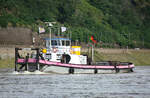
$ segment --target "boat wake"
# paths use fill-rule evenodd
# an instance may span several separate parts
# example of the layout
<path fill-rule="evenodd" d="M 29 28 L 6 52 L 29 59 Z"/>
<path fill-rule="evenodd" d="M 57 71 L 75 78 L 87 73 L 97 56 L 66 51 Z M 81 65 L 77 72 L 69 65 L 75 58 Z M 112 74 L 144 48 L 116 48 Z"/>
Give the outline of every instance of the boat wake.
<path fill-rule="evenodd" d="M 37 75 L 42 74 L 49 74 L 51 73 L 42 72 L 37 70 L 33 72 L 27 71 L 23 71 L 19 72 L 15 71 L 11 73 L 14 74 L 19 74 L 17 75 L 22 74 L 30 74 L 28 75 L 33 74 L 39 74 Z"/>

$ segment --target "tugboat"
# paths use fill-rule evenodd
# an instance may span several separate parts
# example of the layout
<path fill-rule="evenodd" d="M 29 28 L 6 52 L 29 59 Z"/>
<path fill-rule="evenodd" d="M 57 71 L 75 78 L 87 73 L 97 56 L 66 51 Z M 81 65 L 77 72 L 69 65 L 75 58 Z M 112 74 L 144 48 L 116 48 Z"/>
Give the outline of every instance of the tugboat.
<path fill-rule="evenodd" d="M 15 48 L 15 70 L 16 72 L 25 71 L 33 72 L 37 70 L 42 72 L 61 73 L 68 73 L 72 74 L 79 73 L 95 73 L 93 74 L 102 73 L 110 73 L 129 72 L 133 72 L 134 64 L 129 62 L 120 62 L 114 61 L 98 62 L 94 62 L 94 63 L 89 59 L 87 55 L 81 55 L 80 50 L 81 52 L 81 47 L 79 46 L 72 46 L 71 44 L 71 40 L 70 38 L 66 38 L 58 37 L 53 38 L 49 37 L 51 38 L 44 38 L 45 42 L 45 48 L 41 49 L 42 48 Z M 29 51 L 27 54 L 27 56 L 23 58 L 20 55 L 20 51 Z"/>

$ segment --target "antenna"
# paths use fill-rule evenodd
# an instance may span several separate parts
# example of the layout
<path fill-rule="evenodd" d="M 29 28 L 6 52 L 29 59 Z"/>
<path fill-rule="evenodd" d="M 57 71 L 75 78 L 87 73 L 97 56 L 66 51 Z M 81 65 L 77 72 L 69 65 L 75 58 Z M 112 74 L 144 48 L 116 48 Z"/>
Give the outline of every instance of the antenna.
<path fill-rule="evenodd" d="M 52 28 L 53 24 L 56 24 L 56 22 L 45 22 L 45 23 L 48 27 L 49 31 L 49 35 L 50 41 L 49 40 L 50 44 L 50 49 L 51 47 L 51 26 Z"/>

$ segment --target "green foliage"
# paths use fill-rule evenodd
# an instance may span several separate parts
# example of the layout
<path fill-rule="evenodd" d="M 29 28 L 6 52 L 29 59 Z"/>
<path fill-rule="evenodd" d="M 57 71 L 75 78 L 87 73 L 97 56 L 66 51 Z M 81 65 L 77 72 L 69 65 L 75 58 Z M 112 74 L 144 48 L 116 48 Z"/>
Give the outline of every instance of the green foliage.
<path fill-rule="evenodd" d="M 127 45 L 130 47 L 145 47 L 149 48 L 150 36 L 149 32 L 150 32 L 149 26 L 150 24 L 150 1 L 148 0 L 0 0 L 0 26 L 2 27 L 13 26 L 27 26 L 32 27 L 32 30 L 37 30 L 36 28 L 39 24 L 39 22 L 54 21 L 58 22 L 67 26 L 72 29 L 72 37 L 73 41 L 79 40 L 78 41 L 87 43 L 91 41 L 89 39 L 92 34 L 98 42 L 102 42 L 106 44 L 117 44 L 121 47 L 126 47 Z M 127 37 L 121 34 L 124 33 L 129 36 Z M 143 38 L 145 43 L 143 46 Z"/>
<path fill-rule="evenodd" d="M 91 32 L 87 29 L 79 27 L 75 27 L 77 28 L 72 28 L 71 31 L 75 33 L 72 34 L 72 40 L 74 41 L 78 40 L 79 42 L 83 42 L 88 43 L 90 40 L 90 34 Z"/>

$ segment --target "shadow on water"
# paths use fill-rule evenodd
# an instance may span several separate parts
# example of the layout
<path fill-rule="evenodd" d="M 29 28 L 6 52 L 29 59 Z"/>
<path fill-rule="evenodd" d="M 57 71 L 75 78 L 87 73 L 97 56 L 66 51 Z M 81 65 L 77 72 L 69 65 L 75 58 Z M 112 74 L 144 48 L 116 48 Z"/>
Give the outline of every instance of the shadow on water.
<path fill-rule="evenodd" d="M 6 69 L 0 70 L 0 98 L 28 98 L 26 97 L 33 98 L 149 98 L 150 96 L 150 66 L 137 66 L 134 70 L 136 71 L 132 73 L 104 74 L 73 74 L 75 75 L 69 74 L 12 74 L 13 69 Z"/>

